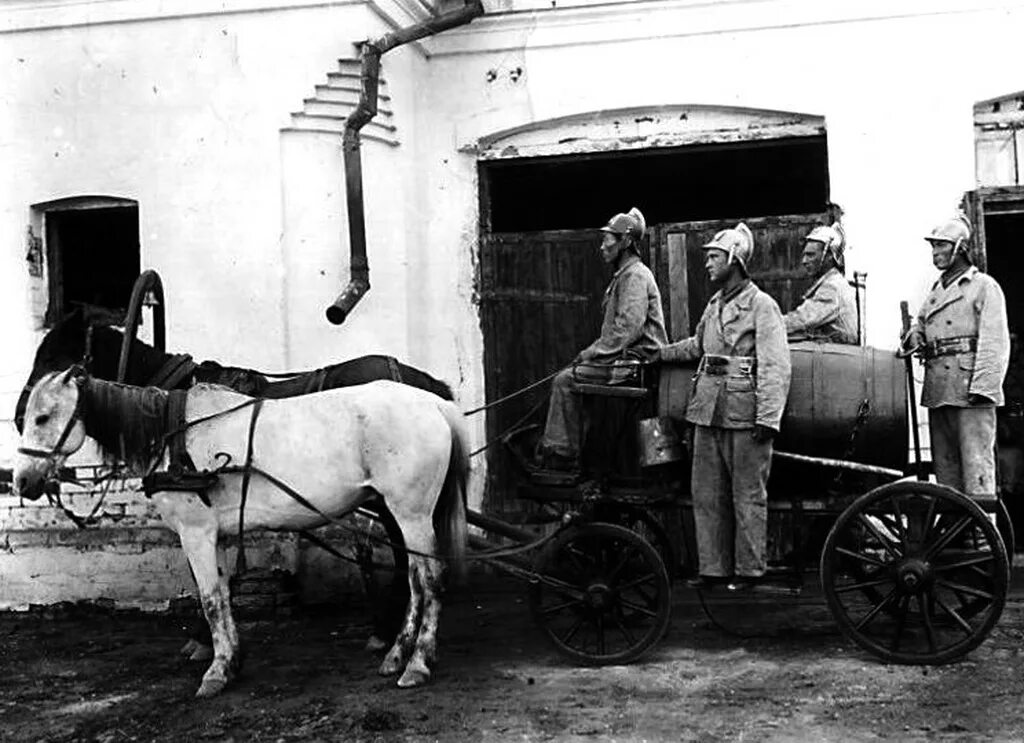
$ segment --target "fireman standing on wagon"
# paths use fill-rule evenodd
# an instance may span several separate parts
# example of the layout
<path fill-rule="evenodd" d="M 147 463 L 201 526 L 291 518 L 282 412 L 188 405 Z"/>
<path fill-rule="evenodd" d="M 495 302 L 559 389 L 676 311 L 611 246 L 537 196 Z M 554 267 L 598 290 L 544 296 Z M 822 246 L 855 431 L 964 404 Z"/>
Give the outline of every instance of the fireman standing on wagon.
<path fill-rule="evenodd" d="M 845 234 L 838 222 L 828 226 L 817 226 L 805 237 L 801 263 L 806 273 L 814 282 L 798 307 L 784 316 L 786 331 L 790 342 L 809 340 L 848 344 L 859 343 L 855 292 L 845 277 Z"/>
<path fill-rule="evenodd" d="M 727 583 L 730 590 L 742 590 L 754 584 L 766 571 L 767 486 L 774 438 L 780 426 L 790 382 L 790 356 L 782 314 L 776 302 L 749 279 L 747 265 L 754 248 L 752 233 L 743 223 L 719 232 L 705 246 L 705 264 L 711 283 L 718 288 L 705 309 L 694 336 L 660 349 L 662 361 L 699 361 L 695 387 L 686 412 L 686 420 L 695 425 L 692 456 L 692 492 L 700 574 L 687 582 L 693 587 L 709 587 L 717 583 Z"/>
<path fill-rule="evenodd" d="M 573 362 L 587 364 L 577 370 L 577 375 L 586 375 L 586 382 L 612 384 L 634 367 L 620 364 L 625 360 L 652 360 L 667 341 L 660 293 L 651 270 L 642 262 L 639 252 L 640 243 L 646 231 L 646 222 L 641 212 L 634 207 L 627 213 L 616 214 L 602 229 L 601 258 L 616 270 L 603 298 L 603 319 L 600 337 L 577 354 Z M 538 444 L 537 465 L 545 469 L 572 470 L 578 468 L 581 442 L 581 401 L 573 389 L 574 368 L 565 368 L 553 378 L 545 430 Z"/>
<path fill-rule="evenodd" d="M 1004 403 L 1003 383 L 1008 367 L 1010 344 L 1004 294 L 996 281 L 973 265 L 969 249 L 971 226 L 961 215 L 938 226 L 925 238 L 931 245 L 933 265 L 942 273 L 933 286 L 901 346 L 904 353 L 916 352 L 924 359 L 925 371 L 921 404 L 929 409 L 929 429 L 934 470 L 937 481 L 977 499 L 994 499 L 997 493 L 995 456 L 996 408 Z"/>

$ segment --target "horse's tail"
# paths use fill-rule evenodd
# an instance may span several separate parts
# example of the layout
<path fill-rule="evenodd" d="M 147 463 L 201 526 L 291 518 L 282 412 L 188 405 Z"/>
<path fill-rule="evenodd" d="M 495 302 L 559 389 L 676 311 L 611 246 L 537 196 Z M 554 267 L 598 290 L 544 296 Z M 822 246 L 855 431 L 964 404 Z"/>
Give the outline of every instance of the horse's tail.
<path fill-rule="evenodd" d="M 444 484 L 435 511 L 433 520 L 438 539 L 439 553 L 447 556 L 453 576 L 460 582 L 465 578 L 466 550 L 468 539 L 466 512 L 467 485 L 469 466 L 468 432 L 463 412 L 451 401 L 438 401 L 438 408 L 448 423 L 452 436 L 452 443 L 449 464 Z"/>

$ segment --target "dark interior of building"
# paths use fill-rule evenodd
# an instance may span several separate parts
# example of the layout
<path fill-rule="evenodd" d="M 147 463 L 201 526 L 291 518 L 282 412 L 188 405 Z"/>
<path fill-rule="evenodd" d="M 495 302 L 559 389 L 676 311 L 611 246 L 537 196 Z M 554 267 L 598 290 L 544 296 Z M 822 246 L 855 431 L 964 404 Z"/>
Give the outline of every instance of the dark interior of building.
<path fill-rule="evenodd" d="M 62 295 L 62 310 L 67 311 L 76 303 L 90 304 L 113 309 L 127 309 L 133 284 L 140 272 L 138 208 L 134 206 L 60 210 L 47 212 L 48 244 L 58 253 L 50 257 L 60 262 L 61 286 L 56 288 Z"/>
<path fill-rule="evenodd" d="M 612 215 L 638 205 L 650 224 L 821 212 L 828 200 L 827 137 L 822 136 L 623 152 L 485 162 L 480 166 L 486 200 L 481 213 L 489 215 L 490 232 L 517 232 L 598 227 Z"/>
<path fill-rule="evenodd" d="M 1024 239 L 1024 213 L 1010 213 L 987 216 L 985 220 L 985 245 L 988 272 L 998 281 L 1005 295 L 1009 328 L 1011 336 L 1011 355 L 1009 367 L 1004 384 L 1005 406 L 998 411 L 998 436 L 1000 485 L 1017 534 L 1024 534 L 1024 357 L 1021 353 L 1021 336 L 1024 332 L 1024 293 L 1018 289 L 1024 285 L 1024 264 L 1017 252 Z"/>

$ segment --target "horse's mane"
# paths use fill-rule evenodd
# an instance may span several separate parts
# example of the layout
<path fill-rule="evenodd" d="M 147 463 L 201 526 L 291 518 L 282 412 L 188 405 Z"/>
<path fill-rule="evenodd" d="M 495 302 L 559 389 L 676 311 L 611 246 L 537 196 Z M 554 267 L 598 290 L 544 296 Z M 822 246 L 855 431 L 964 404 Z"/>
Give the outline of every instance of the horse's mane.
<path fill-rule="evenodd" d="M 79 394 L 83 395 L 81 416 L 87 433 L 99 443 L 103 449 L 137 468 L 145 467 L 163 444 L 167 425 L 166 420 L 168 393 L 155 387 L 137 387 L 88 377 L 82 384 Z"/>

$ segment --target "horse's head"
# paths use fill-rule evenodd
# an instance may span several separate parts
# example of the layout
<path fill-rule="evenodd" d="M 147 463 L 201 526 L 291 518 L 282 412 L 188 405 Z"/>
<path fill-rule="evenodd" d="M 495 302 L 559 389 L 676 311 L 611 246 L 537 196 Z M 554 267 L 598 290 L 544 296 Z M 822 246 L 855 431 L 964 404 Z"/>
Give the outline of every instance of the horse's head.
<path fill-rule="evenodd" d="M 17 402 L 14 421 L 17 428 L 21 433 L 29 394 L 36 382 L 48 373 L 65 370 L 76 364 L 83 364 L 93 377 L 110 381 L 116 380 L 124 333 L 109 326 L 123 321 L 119 313 L 86 305 L 78 306 L 53 325 L 38 346 L 30 375 Z M 161 367 L 167 355 L 135 338 L 125 381 L 132 384 L 147 384 L 153 373 Z"/>
<path fill-rule="evenodd" d="M 76 365 L 64 372 L 52 372 L 43 376 L 33 387 L 27 401 L 20 446 L 17 451 L 13 476 L 14 494 L 31 500 L 38 499 L 44 492 L 47 480 L 55 476 L 64 460 L 82 446 L 86 434 L 81 415 L 82 386 L 87 376 L 83 368 Z"/>

